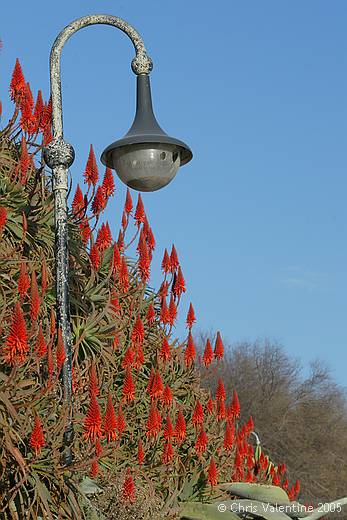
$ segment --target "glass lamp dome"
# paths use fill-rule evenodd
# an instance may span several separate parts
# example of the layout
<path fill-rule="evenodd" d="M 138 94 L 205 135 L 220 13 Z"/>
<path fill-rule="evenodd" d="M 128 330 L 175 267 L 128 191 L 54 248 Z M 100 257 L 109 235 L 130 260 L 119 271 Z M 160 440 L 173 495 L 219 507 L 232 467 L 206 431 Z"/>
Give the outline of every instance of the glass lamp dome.
<path fill-rule="evenodd" d="M 167 185 L 175 176 L 179 167 L 189 162 L 193 156 L 190 149 L 184 142 L 168 136 L 160 127 L 153 113 L 149 75 L 140 73 L 137 77 L 137 103 L 134 121 L 128 133 L 121 139 L 108 146 L 101 155 L 101 162 L 116 171 L 120 179 L 128 186 L 139 191 L 155 191 Z"/>

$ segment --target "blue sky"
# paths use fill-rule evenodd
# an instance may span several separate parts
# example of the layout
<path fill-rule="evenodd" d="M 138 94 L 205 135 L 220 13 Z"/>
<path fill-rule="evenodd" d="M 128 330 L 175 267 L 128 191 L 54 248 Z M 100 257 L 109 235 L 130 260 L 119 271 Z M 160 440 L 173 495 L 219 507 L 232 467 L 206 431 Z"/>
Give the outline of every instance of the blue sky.
<path fill-rule="evenodd" d="M 51 44 L 59 31 L 72 20 L 86 14 L 101 12 L 120 16 L 135 26 L 142 35 L 153 61 L 152 94 L 158 121 L 168 133 L 189 143 L 194 153 L 194 161 L 181 169 L 173 182 L 163 190 L 144 196 L 145 206 L 157 240 L 157 250 L 153 268 L 152 284 L 160 284 L 159 265 L 164 247 L 176 244 L 189 290 L 180 308 L 183 319 L 192 300 L 201 329 L 220 329 L 225 339 L 236 341 L 268 336 L 281 342 L 289 353 L 307 363 L 311 359 L 319 358 L 328 363 L 338 381 L 345 385 L 347 332 L 346 319 L 347 269 L 346 141 L 347 129 L 347 4 L 342 0 L 243 1 L 223 0 L 213 3 L 176 0 L 172 2 L 146 1 L 62 0 L 50 11 L 51 4 L 38 0 L 29 3 L 22 1 L 6 2 L 1 6 L 0 96 L 6 120 L 10 107 L 7 88 L 16 57 L 20 58 L 24 72 L 34 91 L 41 88 L 47 98 L 49 88 L 48 61 Z M 130 69 L 133 47 L 124 34 L 109 27 L 90 27 L 73 36 L 64 48 L 62 65 L 65 136 L 76 149 L 76 160 L 71 170 L 74 180 L 80 181 L 91 142 L 99 156 L 105 147 L 128 130 L 134 115 L 135 78 Z M 105 214 L 115 232 L 118 228 L 126 189 L 118 181 L 116 195 Z M 177 329 L 179 336 L 185 332 L 181 324 Z"/>

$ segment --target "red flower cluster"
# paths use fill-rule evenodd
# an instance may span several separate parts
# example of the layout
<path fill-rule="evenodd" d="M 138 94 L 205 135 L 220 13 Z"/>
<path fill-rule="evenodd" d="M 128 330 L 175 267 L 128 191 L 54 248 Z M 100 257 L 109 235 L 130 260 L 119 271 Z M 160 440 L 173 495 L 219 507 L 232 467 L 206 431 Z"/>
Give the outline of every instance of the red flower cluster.
<path fill-rule="evenodd" d="M 5 347 L 5 361 L 8 363 L 13 365 L 17 363 L 21 363 L 25 360 L 27 352 L 29 351 L 29 346 L 27 340 L 27 333 L 26 326 L 22 310 L 18 301 L 15 306 L 12 318 L 12 322 L 10 332 L 7 337 Z"/>

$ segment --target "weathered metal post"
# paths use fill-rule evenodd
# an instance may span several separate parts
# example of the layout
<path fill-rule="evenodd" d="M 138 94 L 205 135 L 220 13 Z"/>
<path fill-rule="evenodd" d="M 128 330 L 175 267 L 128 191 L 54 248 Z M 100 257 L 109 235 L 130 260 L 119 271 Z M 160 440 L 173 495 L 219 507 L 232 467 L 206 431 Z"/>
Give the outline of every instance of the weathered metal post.
<path fill-rule="evenodd" d="M 133 27 L 121 19 L 111 15 L 89 15 L 81 18 L 66 26 L 57 37 L 52 48 L 50 58 L 50 77 L 52 108 L 53 132 L 53 139 L 44 151 L 44 158 L 47 165 L 52 169 L 53 175 L 54 208 L 55 212 L 55 246 L 56 290 L 57 325 L 61 330 L 66 357 L 62 370 L 62 375 L 64 394 L 64 402 L 68 409 L 68 422 L 64 437 L 65 461 L 68 466 L 72 461 L 71 446 L 74 434 L 73 425 L 72 370 L 72 337 L 70 319 L 69 284 L 68 211 L 67 207 L 68 169 L 73 163 L 75 154 L 72 146 L 65 141 L 63 136 L 62 99 L 60 65 L 62 48 L 67 40 L 77 31 L 87 26 L 97 24 L 104 24 L 113 26 L 123 31 L 131 40 L 135 48 L 136 55 L 132 62 L 132 69 L 135 74 L 149 74 L 152 68 L 152 61 L 148 56 L 143 42 L 140 36 Z"/>

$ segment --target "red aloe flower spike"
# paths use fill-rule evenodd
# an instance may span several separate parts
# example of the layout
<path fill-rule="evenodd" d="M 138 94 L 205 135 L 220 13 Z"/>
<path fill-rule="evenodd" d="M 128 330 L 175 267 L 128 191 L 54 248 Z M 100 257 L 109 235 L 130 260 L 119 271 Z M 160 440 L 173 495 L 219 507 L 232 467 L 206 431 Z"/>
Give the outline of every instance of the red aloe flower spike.
<path fill-rule="evenodd" d="M 286 465 L 284 462 L 281 466 L 281 470 L 280 471 L 281 475 L 284 475 L 286 471 Z"/>
<path fill-rule="evenodd" d="M 133 209 L 133 205 L 131 195 L 128 187 L 126 195 L 126 199 L 125 203 L 124 210 L 127 214 L 131 213 L 132 209 Z"/>
<path fill-rule="evenodd" d="M 116 431 L 118 426 L 117 421 L 116 415 L 113 404 L 112 399 L 110 392 L 108 394 L 106 410 L 103 423 L 103 430 L 106 437 L 108 443 L 117 439 L 117 433 Z"/>
<path fill-rule="evenodd" d="M 20 125 L 23 131 L 27 132 L 29 135 L 33 135 L 37 129 L 37 123 L 36 118 L 33 112 L 34 103 L 32 94 L 29 83 L 27 83 L 20 100 L 20 104 L 21 116 Z"/>
<path fill-rule="evenodd" d="M 40 126 L 42 116 L 43 116 L 44 103 L 43 102 L 42 94 L 41 90 L 38 90 L 38 92 L 34 111 L 34 115 L 36 122 L 36 127 L 35 132 L 37 132 Z"/>
<path fill-rule="evenodd" d="M 218 482 L 218 477 L 216 465 L 214 457 L 211 457 L 209 466 L 208 471 L 208 481 L 212 487 L 216 486 Z"/>
<path fill-rule="evenodd" d="M 91 207 L 94 216 L 97 216 L 105 209 L 107 202 L 102 186 L 98 186 L 97 190 L 92 202 Z"/>
<path fill-rule="evenodd" d="M 224 448 L 226 451 L 230 451 L 233 447 L 234 441 L 234 427 L 229 423 L 227 423 L 224 438 Z"/>
<path fill-rule="evenodd" d="M 10 95 L 12 101 L 17 101 L 22 95 L 26 88 L 26 84 L 20 63 L 17 57 L 11 80 L 10 87 Z"/>
<path fill-rule="evenodd" d="M 130 468 L 128 468 L 125 479 L 123 485 L 122 493 L 123 495 L 123 499 L 131 503 L 135 502 L 135 485 L 133 479 L 133 478 L 130 472 Z"/>
<path fill-rule="evenodd" d="M 165 325 L 169 323 L 170 321 L 170 317 L 169 310 L 167 306 L 166 300 L 167 299 L 163 298 L 161 306 L 160 318 L 161 322 Z"/>
<path fill-rule="evenodd" d="M 115 185 L 113 175 L 111 168 L 107 167 L 106 168 L 102 184 L 102 189 L 106 198 L 110 198 L 109 197 L 114 195 L 115 187 Z"/>
<path fill-rule="evenodd" d="M 126 368 L 126 371 L 123 386 L 122 393 L 122 397 L 125 402 L 130 402 L 134 400 L 135 398 L 135 387 L 130 367 L 129 368 L 129 364 Z"/>
<path fill-rule="evenodd" d="M 162 402 L 165 406 L 170 407 L 172 403 L 173 398 L 172 397 L 172 393 L 170 388 L 168 384 L 167 384 L 164 389 L 161 399 Z"/>
<path fill-rule="evenodd" d="M 211 415 L 213 413 L 214 407 L 214 403 L 211 397 L 210 397 L 206 404 L 206 410 L 209 415 Z"/>
<path fill-rule="evenodd" d="M 21 262 L 20 274 L 18 280 L 18 291 L 22 299 L 23 299 L 26 294 L 30 286 L 30 279 L 27 270 L 27 266 L 25 262 Z"/>
<path fill-rule="evenodd" d="M 34 449 L 36 457 L 40 453 L 41 449 L 45 446 L 45 439 L 43 431 L 42 424 L 38 415 L 35 415 L 34 427 L 31 434 L 29 442 L 31 448 Z"/>
<path fill-rule="evenodd" d="M 102 437 L 101 419 L 101 415 L 99 405 L 97 401 L 95 396 L 91 396 L 90 401 L 90 405 L 85 419 L 84 426 L 84 437 L 94 442 L 98 438 Z"/>
<path fill-rule="evenodd" d="M 207 339 L 207 340 L 203 356 L 203 361 L 204 365 L 206 368 L 212 363 L 214 356 L 214 354 L 212 348 L 211 343 L 209 339 Z"/>
<path fill-rule="evenodd" d="M 142 229 L 140 233 L 138 245 L 137 243 L 136 251 L 139 253 L 141 252 L 141 249 L 143 249 L 144 245 L 147 247 L 146 245 L 144 232 L 143 229 Z"/>
<path fill-rule="evenodd" d="M 239 417 L 240 415 L 240 405 L 237 393 L 235 389 L 233 393 L 232 406 L 233 412 L 235 417 Z"/>
<path fill-rule="evenodd" d="M 90 470 L 89 475 L 91 478 L 95 478 L 98 474 L 99 471 L 98 458 L 95 458 L 92 463 L 91 465 L 91 469 Z"/>
<path fill-rule="evenodd" d="M 218 360 L 222 359 L 224 355 L 224 346 L 221 337 L 220 333 L 218 330 L 215 344 L 214 355 L 217 360 Z"/>
<path fill-rule="evenodd" d="M 32 160 L 28 152 L 26 140 L 24 136 L 25 135 L 22 135 L 21 148 L 21 155 L 19 163 L 20 170 L 21 176 L 21 183 L 24 184 L 26 183 L 27 173 L 29 168 L 32 164 Z"/>
<path fill-rule="evenodd" d="M 235 418 L 231 403 L 226 406 L 226 420 L 232 424 Z"/>
<path fill-rule="evenodd" d="M 41 118 L 40 125 L 40 130 L 45 131 L 43 132 L 50 131 L 52 123 L 52 102 L 51 98 L 50 98 L 47 104 L 44 106 Z"/>
<path fill-rule="evenodd" d="M 144 355 L 141 344 L 139 344 L 136 349 L 136 353 L 135 357 L 134 366 L 136 370 L 140 370 L 140 369 L 143 365 L 145 360 Z"/>
<path fill-rule="evenodd" d="M 160 357 L 164 362 L 164 363 L 168 361 L 171 357 L 170 346 L 166 337 L 164 337 L 159 355 Z"/>
<path fill-rule="evenodd" d="M 119 404 L 118 414 L 117 421 L 117 429 L 120 435 L 124 432 L 126 428 L 126 424 L 122 408 L 121 404 Z"/>
<path fill-rule="evenodd" d="M 66 357 L 66 355 L 63 341 L 61 328 L 59 328 L 58 331 L 56 354 L 57 368 L 59 373 L 65 361 Z"/>
<path fill-rule="evenodd" d="M 190 304 L 189 309 L 187 315 L 186 321 L 187 325 L 188 328 L 191 329 L 196 319 L 193 307 L 191 303 Z"/>
<path fill-rule="evenodd" d="M 194 361 L 196 357 L 196 350 L 192 335 L 190 331 L 189 330 L 188 341 L 187 346 L 184 355 L 185 363 L 188 368 Z"/>
<path fill-rule="evenodd" d="M 223 401 L 217 401 L 217 410 L 216 415 L 217 423 L 225 418 L 225 402 Z"/>
<path fill-rule="evenodd" d="M 142 343 L 144 339 L 144 328 L 143 323 L 139 315 L 138 315 L 134 325 L 134 327 L 132 331 L 131 338 L 132 342 L 136 344 L 142 344 Z"/>
<path fill-rule="evenodd" d="M 140 193 L 138 196 L 137 208 L 136 206 L 136 208 L 134 218 L 138 227 L 144 222 L 145 218 L 145 212 L 143 203 L 142 198 Z"/>
<path fill-rule="evenodd" d="M 254 429 L 254 425 L 253 418 L 251 415 L 247 423 L 247 430 L 248 432 L 252 432 Z"/>
<path fill-rule="evenodd" d="M 152 400 L 157 398 L 161 396 L 163 393 L 164 388 L 161 376 L 158 370 L 157 370 L 154 375 L 153 380 L 150 391 L 150 395 L 152 399 Z"/>
<path fill-rule="evenodd" d="M 95 453 L 99 458 L 102 455 L 103 451 L 100 440 L 101 439 L 97 438 L 95 444 Z"/>
<path fill-rule="evenodd" d="M 254 477 L 252 472 L 249 469 L 246 476 L 246 482 L 252 483 L 254 481 Z"/>
<path fill-rule="evenodd" d="M 122 257 L 122 263 L 120 271 L 120 276 L 119 276 L 122 292 L 125 293 L 128 291 L 129 287 L 129 277 L 127 265 L 125 257 Z"/>
<path fill-rule="evenodd" d="M 158 292 L 158 296 L 160 296 L 161 300 L 167 297 L 168 293 L 168 291 L 169 285 L 167 281 L 164 281 L 161 285 L 159 290 Z"/>
<path fill-rule="evenodd" d="M 129 346 L 126 351 L 122 362 L 122 368 L 125 368 L 132 365 L 134 363 L 135 357 L 135 352 L 131 345 Z"/>
<path fill-rule="evenodd" d="M 26 83 L 19 101 L 19 107 L 22 113 L 22 116 L 21 123 L 23 119 L 25 122 L 25 116 L 31 116 L 33 105 L 33 98 L 29 83 Z M 23 130 L 25 130 L 24 127 Z"/>
<path fill-rule="evenodd" d="M 29 348 L 27 341 L 27 335 L 26 326 L 22 310 L 18 301 L 15 306 L 12 318 L 12 322 L 9 334 L 6 339 L 5 352 L 6 352 L 5 357 L 6 362 L 13 365 L 17 362 L 20 363 L 24 361 Z"/>
<path fill-rule="evenodd" d="M 166 250 L 165 248 L 164 255 L 161 266 L 164 273 L 166 274 L 170 272 L 171 271 L 171 267 L 170 258 L 167 249 Z"/>
<path fill-rule="evenodd" d="M 294 487 L 295 496 L 296 495 L 298 495 L 300 491 L 300 484 L 299 480 L 296 480 Z"/>
<path fill-rule="evenodd" d="M 241 455 L 238 449 L 237 448 L 235 455 L 235 460 L 234 462 L 235 468 L 239 470 L 242 469 L 243 463 L 241 456 Z"/>
<path fill-rule="evenodd" d="M 84 207 L 84 199 L 82 191 L 79 184 L 78 183 L 76 189 L 72 204 L 72 208 L 74 215 L 75 215 L 81 211 Z"/>
<path fill-rule="evenodd" d="M 192 417 L 192 421 L 194 425 L 195 426 L 203 424 L 204 418 L 204 413 L 203 408 L 199 400 L 197 400 L 196 404 Z"/>
<path fill-rule="evenodd" d="M 126 229 L 128 221 L 126 212 L 124 210 L 123 212 L 121 222 L 121 224 L 124 232 L 125 228 Z"/>
<path fill-rule="evenodd" d="M 180 409 L 178 413 L 178 414 L 175 427 L 175 438 L 178 445 L 180 445 L 184 440 L 186 436 L 186 422 L 183 413 L 182 409 Z"/>
<path fill-rule="evenodd" d="M 89 154 L 84 173 L 85 183 L 87 183 L 89 187 L 91 184 L 95 186 L 98 180 L 99 175 L 98 174 L 98 169 L 94 152 L 93 147 L 91 144 Z"/>
<path fill-rule="evenodd" d="M 102 252 L 108 248 L 111 245 L 112 241 L 112 236 L 108 222 L 105 223 L 107 224 L 102 224 L 97 235 L 96 241 L 95 243 L 98 248 L 100 252 Z"/>
<path fill-rule="evenodd" d="M 174 245 L 172 245 L 172 248 L 170 256 L 170 269 L 172 273 L 176 272 L 179 266 L 179 262 L 177 253 L 176 249 Z"/>
<path fill-rule="evenodd" d="M 148 325 L 150 325 L 150 326 L 154 323 L 155 319 L 155 311 L 152 303 L 151 303 L 148 308 L 146 318 Z"/>
<path fill-rule="evenodd" d="M 153 232 L 151 228 L 149 228 L 147 235 L 147 243 L 149 248 L 151 252 L 154 251 L 156 243 L 155 240 Z"/>
<path fill-rule="evenodd" d="M 30 315 L 32 322 L 36 322 L 39 314 L 40 306 L 40 298 L 38 288 L 36 275 L 35 271 L 32 272 L 31 287 L 30 309 Z"/>
<path fill-rule="evenodd" d="M 53 138 L 50 125 L 47 125 L 44 130 L 43 135 L 43 146 L 47 146 L 52 140 Z"/>
<path fill-rule="evenodd" d="M 219 378 L 218 383 L 216 394 L 216 399 L 219 401 L 225 401 L 226 397 L 226 394 L 224 384 L 221 378 Z"/>
<path fill-rule="evenodd" d="M 44 356 L 45 355 L 47 351 L 47 347 L 44 336 L 42 327 L 42 323 L 40 323 L 36 342 L 35 347 L 35 351 L 40 358 Z"/>
<path fill-rule="evenodd" d="M 280 486 L 280 479 L 278 474 L 276 472 L 272 478 L 272 484 L 275 486 Z"/>
<path fill-rule="evenodd" d="M 99 250 L 96 244 L 92 244 L 90 251 L 89 257 L 92 268 L 96 271 L 99 269 L 101 261 Z"/>
<path fill-rule="evenodd" d="M 165 440 L 169 440 L 173 438 L 174 436 L 174 429 L 169 415 L 167 415 L 166 421 L 163 434 L 164 434 L 164 436 Z"/>
<path fill-rule="evenodd" d="M 142 230 L 144 234 L 145 239 L 147 240 L 147 238 L 149 230 L 149 224 L 146 214 L 144 220 Z"/>
<path fill-rule="evenodd" d="M 95 362 L 93 359 L 90 366 L 89 375 L 89 383 L 88 388 L 90 397 L 97 397 L 99 394 L 99 387 L 97 374 Z"/>
<path fill-rule="evenodd" d="M 147 422 L 147 429 L 146 436 L 150 438 L 151 437 L 155 438 L 158 436 L 161 426 L 161 424 L 160 415 L 155 403 L 152 403 L 149 414 Z"/>
<path fill-rule="evenodd" d="M 152 365 L 148 381 L 147 387 L 146 389 L 148 393 L 150 393 L 153 382 L 155 375 L 155 370 L 153 366 Z"/>
<path fill-rule="evenodd" d="M 88 244 L 87 243 L 90 238 L 91 234 L 91 230 L 88 219 L 86 217 L 80 222 L 79 226 L 81 233 L 81 238 L 84 244 Z"/>
<path fill-rule="evenodd" d="M 117 243 L 115 242 L 113 246 L 113 253 L 112 257 L 113 263 L 113 272 L 116 273 L 120 270 L 122 261 L 119 249 Z"/>
<path fill-rule="evenodd" d="M 174 456 L 174 452 L 173 447 L 171 442 L 170 441 L 165 444 L 163 453 L 162 458 L 162 463 L 166 465 L 170 463 L 172 460 Z"/>
<path fill-rule="evenodd" d="M 200 431 L 200 432 L 197 438 L 197 440 L 195 445 L 195 449 L 198 454 L 201 455 L 206 451 L 207 447 L 208 439 L 205 431 L 202 425 Z"/>
<path fill-rule="evenodd" d="M 178 268 L 178 273 L 173 284 L 172 290 L 174 295 L 180 298 L 181 294 L 186 292 L 185 281 L 182 272 L 181 267 Z"/>
<path fill-rule="evenodd" d="M 1 233 L 5 226 L 7 219 L 7 211 L 5 207 L 0 206 L 0 233 Z"/>
<path fill-rule="evenodd" d="M 138 464 L 141 465 L 142 465 L 144 461 L 145 455 L 143 448 L 141 439 L 139 439 L 138 442 L 138 450 L 137 454 Z"/>
<path fill-rule="evenodd" d="M 141 231 L 138 250 L 139 252 L 139 263 L 138 265 L 142 281 L 145 282 L 149 279 L 150 275 L 150 261 L 151 263 L 149 252 L 144 236 Z"/>
<path fill-rule="evenodd" d="M 170 318 L 169 323 L 172 327 L 177 317 L 177 309 L 172 293 L 170 297 L 169 308 L 169 316 Z"/>
<path fill-rule="evenodd" d="M 282 485 L 282 488 L 285 490 L 287 490 L 289 486 L 289 482 L 287 477 L 286 477 Z"/>

